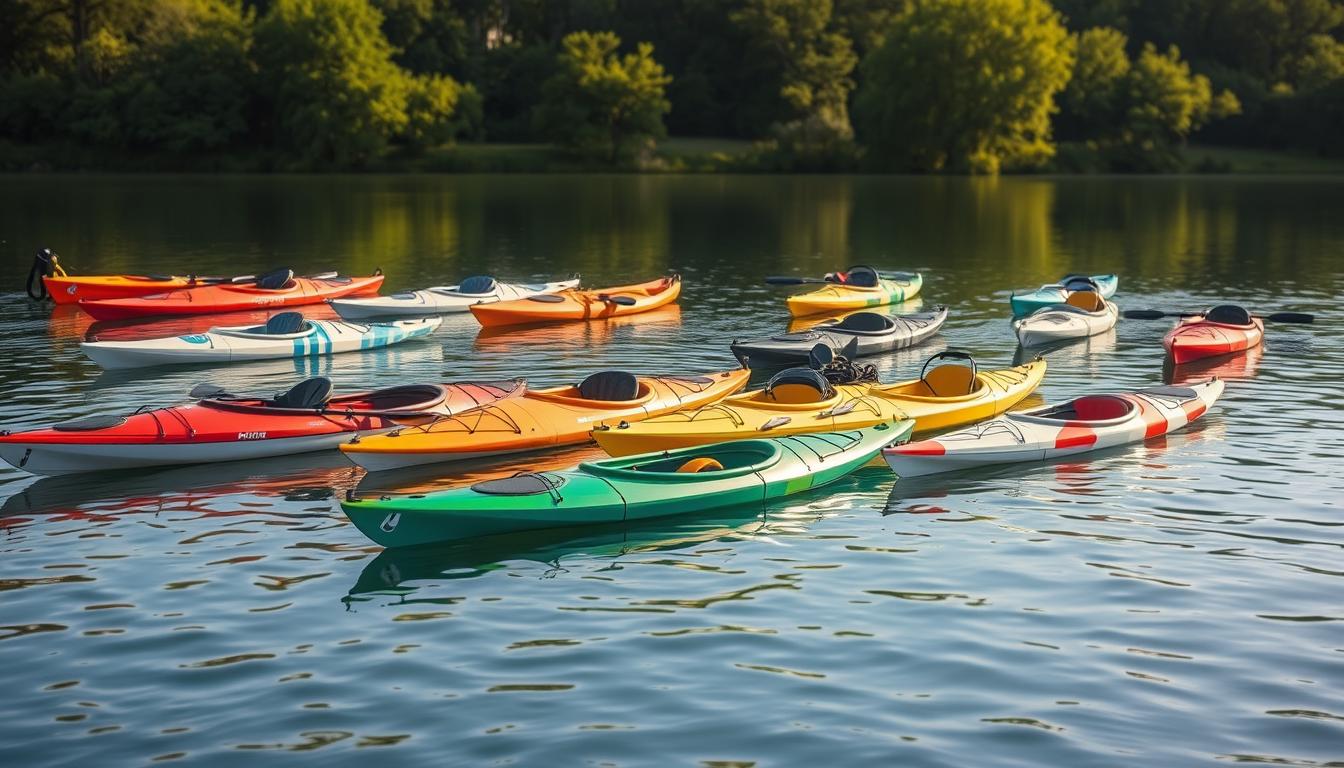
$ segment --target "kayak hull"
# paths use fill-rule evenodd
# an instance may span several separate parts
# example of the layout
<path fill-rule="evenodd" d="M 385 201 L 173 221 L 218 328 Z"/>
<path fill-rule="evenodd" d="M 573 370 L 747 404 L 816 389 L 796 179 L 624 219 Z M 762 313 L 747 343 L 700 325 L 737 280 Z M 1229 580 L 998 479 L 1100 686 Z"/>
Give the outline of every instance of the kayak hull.
<path fill-rule="evenodd" d="M 58 475 L 79 472 L 261 458 L 335 448 L 353 435 L 385 432 L 406 424 L 458 412 L 520 394 L 526 388 L 521 380 L 503 383 L 414 385 L 335 397 L 322 408 L 275 408 L 263 400 L 221 399 L 143 411 L 99 425 L 58 425 L 52 428 L 0 433 L 0 457 L 19 469 L 36 474 Z"/>
<path fill-rule="evenodd" d="M 880 278 L 878 286 L 866 287 L 838 284 L 832 284 L 810 292 L 788 297 L 787 304 L 790 312 L 794 317 L 825 313 L 841 312 L 899 303 L 915 297 L 922 288 L 922 274 L 916 273 L 907 278 Z"/>
<path fill-rule="evenodd" d="M 827 320 L 808 330 L 782 334 L 769 338 L 742 342 L 734 341 L 731 346 L 732 352 L 739 359 L 777 363 L 806 362 L 812 349 L 818 344 L 825 344 L 836 354 L 856 357 L 869 356 L 910 347 L 924 342 L 938 332 L 946 320 L 948 311 L 946 307 L 940 306 L 929 312 L 890 317 L 894 324 L 888 331 L 877 333 L 850 332 L 837 327 L 843 319 Z"/>
<path fill-rule="evenodd" d="M 1119 315 L 1118 307 L 1114 303 L 1103 300 L 1104 308 L 1097 312 L 1087 312 L 1066 304 L 1049 306 L 1035 311 L 1025 317 L 1014 320 L 1011 324 L 1022 347 L 1039 346 L 1088 337 L 1106 332 L 1115 326 Z"/>
<path fill-rule="evenodd" d="M 1206 321 L 1202 316 L 1186 317 L 1164 337 L 1163 344 L 1173 362 L 1178 365 L 1205 358 L 1237 353 L 1260 345 L 1263 338 L 1263 320 L 1253 319 L 1250 325 L 1233 325 Z"/>
<path fill-rule="evenodd" d="M 898 421 L 863 430 L 757 440 L 585 463 L 564 472 L 524 473 L 540 483 L 527 493 L 499 493 L 500 481 L 422 495 L 365 499 L 347 498 L 341 509 L 368 538 L 385 547 L 410 546 L 538 529 L 642 520 L 730 506 L 752 505 L 815 488 L 839 479 L 872 460 L 883 447 L 909 438 L 911 423 Z M 678 471 L 688 461 L 708 458 L 719 463 L 719 468 L 696 472 Z"/>
<path fill-rule="evenodd" d="M 273 290 L 260 288 L 250 284 L 209 285 L 130 298 L 99 300 L 80 300 L 79 307 L 98 320 L 110 320 L 152 316 L 205 314 L 298 306 L 321 303 L 330 298 L 376 294 L 384 280 L 382 274 L 367 277 L 341 278 L 293 278 L 287 287 Z"/>
<path fill-rule="evenodd" d="M 80 351 L 105 369 L 122 369 L 176 364 L 221 363 L 282 358 L 298 359 L 378 348 L 429 335 L 442 324 L 441 317 L 359 325 L 350 323 L 310 320 L 306 330 L 293 334 L 264 334 L 264 326 L 240 326 L 213 328 L 204 333 L 135 341 L 81 342 Z"/>
<path fill-rule="evenodd" d="M 488 328 L 509 326 L 599 320 L 647 312 L 677 301 L 680 295 L 682 284 L 680 276 L 676 275 L 644 283 L 614 287 L 597 290 L 568 290 L 546 296 L 535 296 L 525 299 L 471 305 L 469 309 L 482 326 Z M 602 296 L 611 297 L 622 297 L 633 300 L 632 306 L 603 300 Z"/>
<path fill-rule="evenodd" d="M 1038 387 L 1046 369 L 1046 361 L 1036 360 L 1022 366 L 978 373 L 975 393 L 964 396 L 935 397 L 918 394 L 919 380 L 882 385 L 837 385 L 835 396 L 819 403 L 783 404 L 763 401 L 760 391 L 730 397 L 706 408 L 680 411 L 621 426 L 604 425 L 593 430 L 593 439 L 611 456 L 622 456 L 746 439 L 864 428 L 894 418 L 912 420 L 914 432 L 943 429 L 989 418 L 1007 411 Z"/>
<path fill-rule="evenodd" d="M 547 449 L 590 442 L 593 428 L 634 422 L 682 408 L 693 408 L 714 403 L 744 388 L 751 372 L 744 369 L 698 376 L 665 376 L 639 377 L 639 398 L 626 401 L 597 401 L 578 398 L 575 386 L 533 391 L 427 425 L 397 430 L 386 435 L 348 442 L 340 447 L 348 459 L 372 472 L 435 463 L 480 458 Z"/>
<path fill-rule="evenodd" d="M 354 320 L 397 317 L 408 318 L 433 316 L 468 312 L 471 305 L 521 299 L 578 288 L 578 278 L 570 280 L 537 284 L 496 283 L 492 290 L 486 293 L 460 293 L 457 286 L 443 286 L 414 291 L 364 299 L 332 299 L 329 303 L 342 318 Z"/>
<path fill-rule="evenodd" d="M 1069 293 L 1061 284 L 1045 285 L 1033 292 L 1010 296 L 1010 302 L 1014 317 L 1026 316 L 1038 310 L 1065 302 Z M 1114 274 L 1093 275 L 1089 278 L 1097 284 L 1102 299 L 1110 299 L 1118 289 L 1118 276 Z"/>
<path fill-rule="evenodd" d="M 1189 424 L 1207 411 L 1221 395 L 1224 386 L 1222 380 L 1212 379 L 1197 384 L 1154 388 L 1123 394 L 1084 397 L 1059 405 L 1015 413 L 959 431 L 884 450 L 884 458 L 899 477 L 912 477 L 1007 463 L 1045 461 L 1128 444 L 1163 435 Z M 1106 418 L 1083 415 L 1083 403 Z M 1051 413 L 1072 413 L 1074 417 L 1052 417 Z"/>

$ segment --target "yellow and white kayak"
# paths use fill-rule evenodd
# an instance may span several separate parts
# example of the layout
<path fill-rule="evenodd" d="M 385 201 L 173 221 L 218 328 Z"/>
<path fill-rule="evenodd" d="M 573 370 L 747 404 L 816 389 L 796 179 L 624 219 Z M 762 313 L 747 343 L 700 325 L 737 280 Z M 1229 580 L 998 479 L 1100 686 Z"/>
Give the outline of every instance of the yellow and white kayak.
<path fill-rule="evenodd" d="M 791 368 L 773 377 L 764 389 L 727 398 L 716 404 L 693 410 L 683 410 L 633 423 L 595 427 L 592 437 L 611 456 L 622 456 L 733 440 L 863 428 L 894 418 L 915 420 L 915 432 L 926 432 L 968 424 L 1000 415 L 1038 388 L 1046 369 L 1045 360 L 1036 360 L 1020 366 L 992 371 L 978 371 L 967 354 L 946 351 L 929 359 L 919 379 L 891 384 L 829 384 L 813 369 Z"/>
<path fill-rule="evenodd" d="M 918 273 L 880 272 L 868 267 L 852 267 L 847 272 L 829 276 L 828 280 L 834 278 L 835 283 L 810 292 L 789 297 L 787 303 L 791 314 L 796 317 L 823 313 L 854 310 L 903 302 L 917 295 L 922 287 L 922 275 Z"/>

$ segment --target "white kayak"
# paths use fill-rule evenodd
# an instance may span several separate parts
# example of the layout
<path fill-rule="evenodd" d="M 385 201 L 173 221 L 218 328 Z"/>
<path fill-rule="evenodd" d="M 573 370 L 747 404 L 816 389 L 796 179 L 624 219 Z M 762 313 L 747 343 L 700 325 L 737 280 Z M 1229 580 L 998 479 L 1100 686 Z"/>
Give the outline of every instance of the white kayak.
<path fill-rule="evenodd" d="M 341 321 L 306 320 L 297 311 L 276 314 L 264 325 L 214 327 L 204 333 L 131 341 L 97 341 L 80 343 L 81 351 L 105 369 L 120 369 L 174 364 L 217 363 L 282 358 L 302 358 L 378 348 L 428 335 L 440 326 L 442 318 L 437 317 L 366 324 Z"/>
<path fill-rule="evenodd" d="M 1093 292 L 1076 292 L 1069 295 L 1067 302 L 1045 307 L 1011 322 L 1022 347 L 1038 346 L 1055 342 L 1084 338 L 1103 333 L 1114 327 L 1119 317 L 1119 308 L 1113 303 L 1105 300 Z"/>
<path fill-rule="evenodd" d="M 941 473 L 1003 463 L 1049 460 L 1136 442 L 1169 433 L 1197 419 L 1211 407 L 1223 391 L 1224 383 L 1216 378 L 1185 386 L 1164 386 L 1120 394 L 1088 395 L 1060 404 L 1013 413 L 935 438 L 884 449 L 883 456 L 901 478 Z"/>
<path fill-rule="evenodd" d="M 334 310 L 346 319 L 362 319 L 374 317 L 418 317 L 467 312 L 472 305 L 527 298 L 577 288 L 580 282 L 577 276 L 570 280 L 533 284 L 502 283 L 486 276 L 468 277 L 457 285 L 432 287 L 427 289 L 362 299 L 334 299 L 329 301 Z"/>

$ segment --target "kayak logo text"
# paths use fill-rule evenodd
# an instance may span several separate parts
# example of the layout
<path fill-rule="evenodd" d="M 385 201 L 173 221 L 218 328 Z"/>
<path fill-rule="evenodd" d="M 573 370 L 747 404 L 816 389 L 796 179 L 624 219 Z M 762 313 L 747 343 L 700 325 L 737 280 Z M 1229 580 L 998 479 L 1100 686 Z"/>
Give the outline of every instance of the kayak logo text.
<path fill-rule="evenodd" d="M 240 432 L 237 436 L 237 440 L 255 440 L 266 439 L 267 432 L 262 431 L 260 432 Z"/>

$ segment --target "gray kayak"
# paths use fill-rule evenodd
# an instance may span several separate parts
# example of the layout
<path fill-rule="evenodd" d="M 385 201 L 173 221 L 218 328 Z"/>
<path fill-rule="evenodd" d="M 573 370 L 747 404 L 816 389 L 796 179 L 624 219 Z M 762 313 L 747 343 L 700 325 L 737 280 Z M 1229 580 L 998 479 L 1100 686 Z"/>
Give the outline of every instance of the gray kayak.
<path fill-rule="evenodd" d="M 947 319 L 948 309 L 940 304 L 931 311 L 904 315 L 889 315 L 871 312 L 857 312 L 838 319 L 826 320 L 810 329 L 751 341 L 734 341 L 731 346 L 734 355 L 740 360 L 748 359 L 760 362 L 779 362 L 808 361 L 811 350 L 818 344 L 826 344 L 835 353 L 851 358 L 878 354 L 919 344 L 935 334 Z"/>

